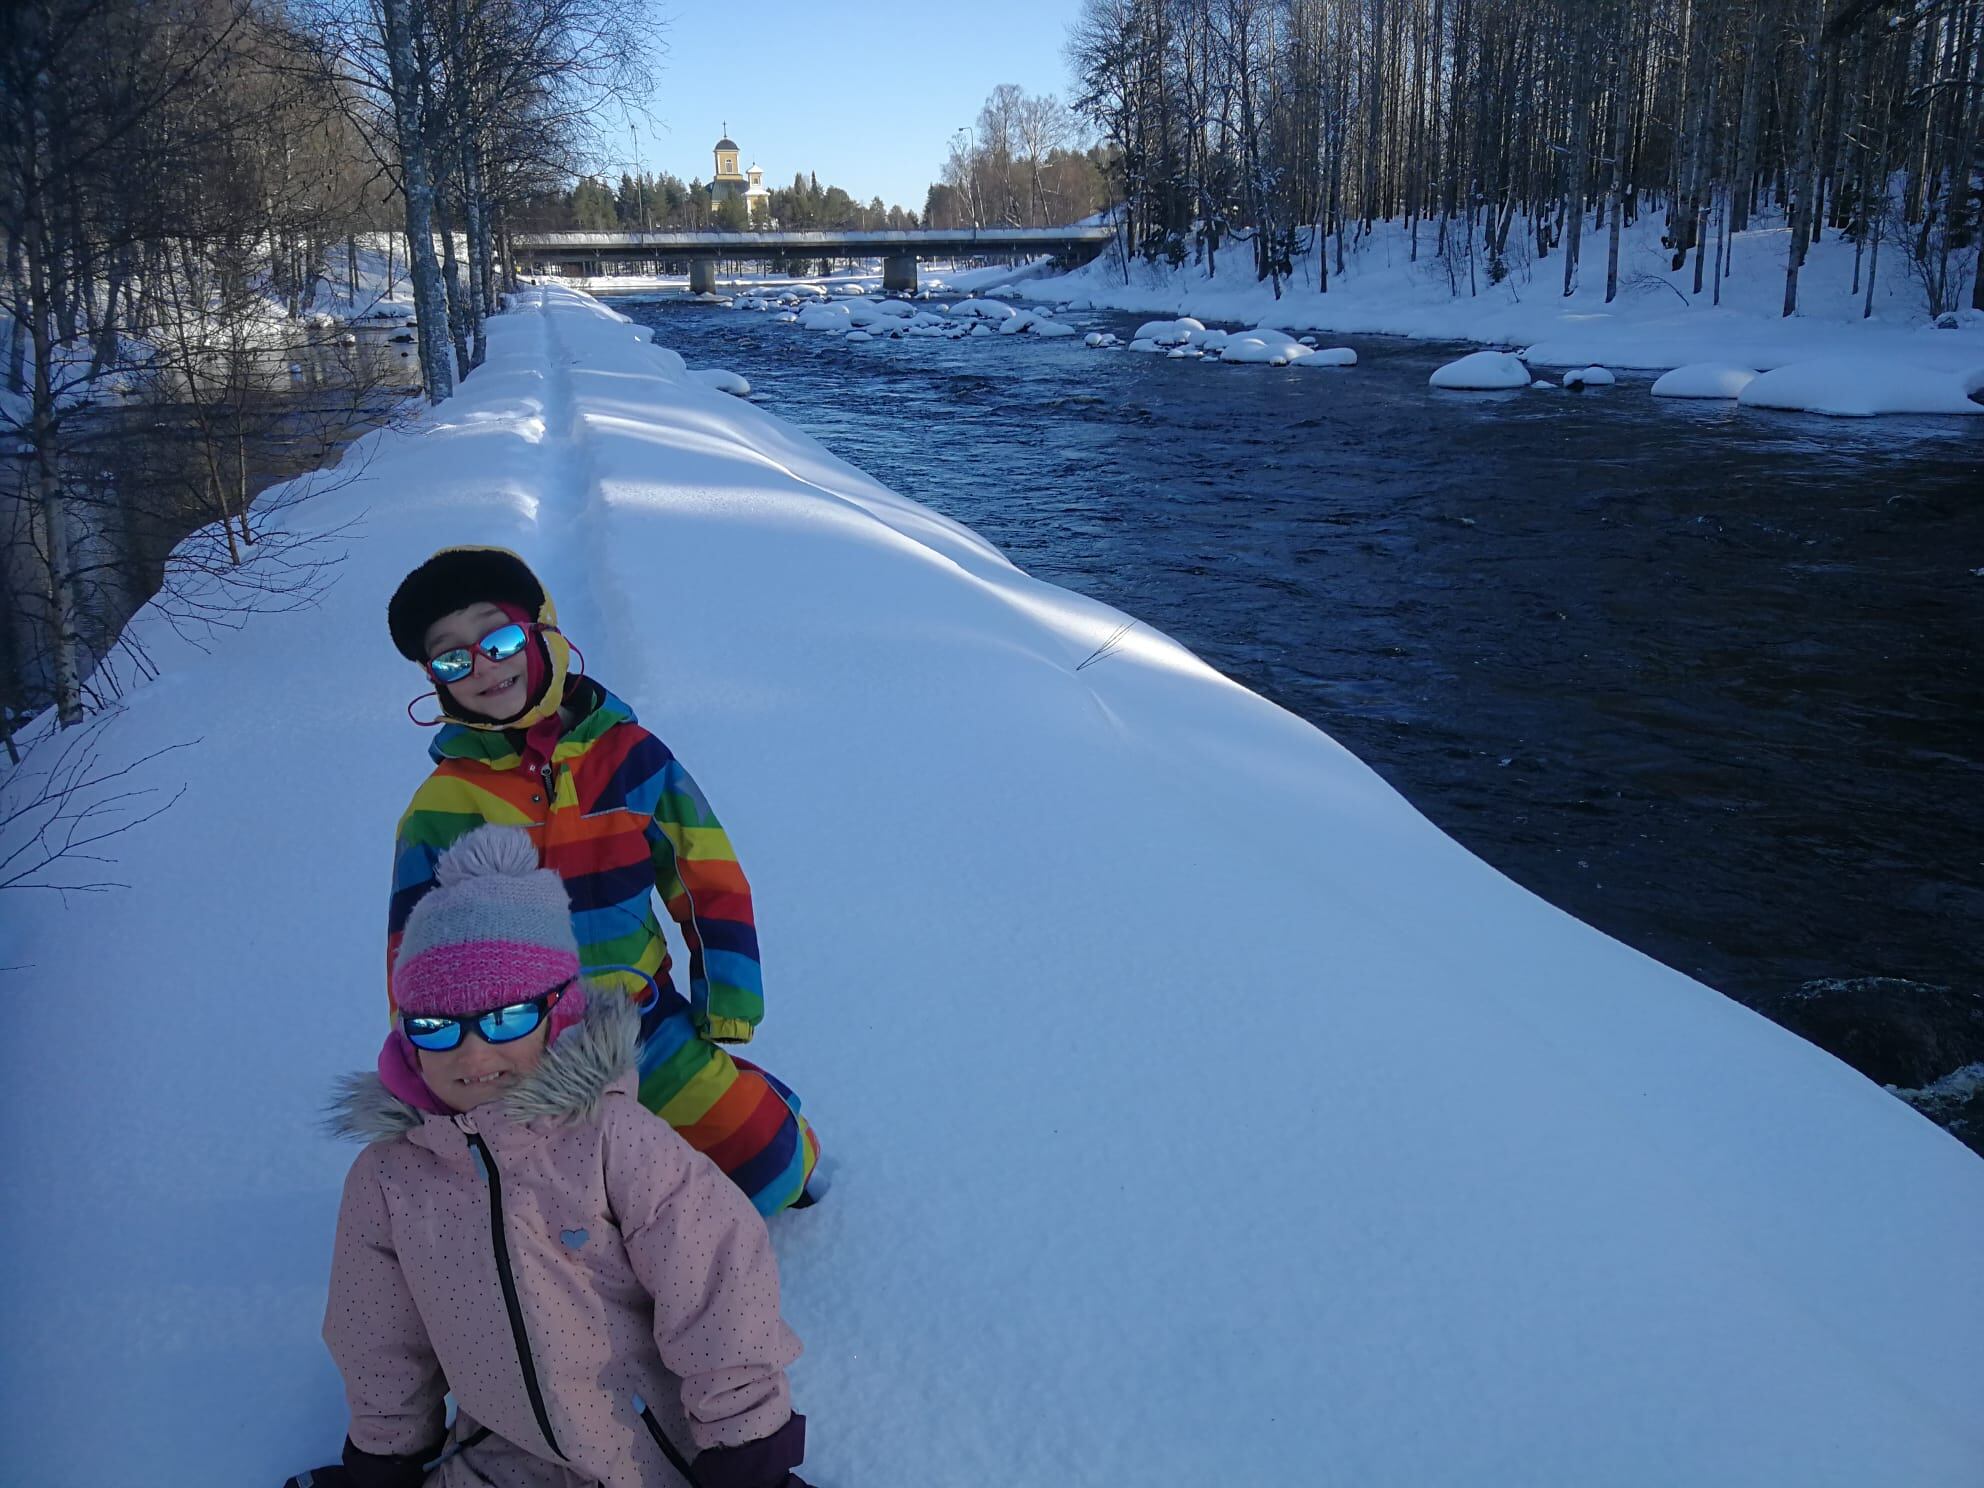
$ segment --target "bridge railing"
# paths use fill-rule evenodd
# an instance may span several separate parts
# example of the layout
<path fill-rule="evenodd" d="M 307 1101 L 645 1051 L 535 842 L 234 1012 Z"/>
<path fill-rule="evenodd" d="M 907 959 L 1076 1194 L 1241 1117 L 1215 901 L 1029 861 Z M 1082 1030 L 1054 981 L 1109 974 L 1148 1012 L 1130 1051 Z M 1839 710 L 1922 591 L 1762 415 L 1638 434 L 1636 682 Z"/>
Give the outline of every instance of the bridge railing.
<path fill-rule="evenodd" d="M 567 231 L 512 234 L 512 244 L 519 248 L 647 248 L 659 251 L 733 249 L 739 253 L 770 248 L 794 249 L 851 247 L 898 248 L 976 246 L 991 248 L 1004 246 L 1102 244 L 1112 237 L 1112 229 L 1104 225 L 1055 228 L 936 229 L 857 231 L 807 230 L 778 231 L 642 232 Z"/>

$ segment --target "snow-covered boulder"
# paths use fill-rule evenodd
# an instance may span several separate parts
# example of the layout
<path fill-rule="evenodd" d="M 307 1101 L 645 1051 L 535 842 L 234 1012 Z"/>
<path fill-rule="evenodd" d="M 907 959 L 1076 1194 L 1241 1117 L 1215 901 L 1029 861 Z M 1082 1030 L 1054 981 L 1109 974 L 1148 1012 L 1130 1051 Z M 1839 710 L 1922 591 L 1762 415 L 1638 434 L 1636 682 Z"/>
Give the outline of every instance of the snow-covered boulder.
<path fill-rule="evenodd" d="M 1610 386 L 1616 384 L 1616 376 L 1604 366 L 1593 365 L 1565 372 L 1560 383 L 1565 389 L 1579 389 L 1591 387 Z"/>
<path fill-rule="evenodd" d="M 1186 344 L 1196 348 L 1206 354 L 1216 356 L 1220 354 L 1233 333 L 1227 331 L 1203 327 L 1190 333 Z"/>
<path fill-rule="evenodd" d="M 961 301 L 952 307 L 950 313 L 959 319 L 973 319 L 986 322 L 1002 322 L 1019 314 L 1013 307 L 1000 302 L 981 298 Z"/>
<path fill-rule="evenodd" d="M 1483 391 L 1527 388 L 1532 379 L 1523 361 L 1512 353 L 1485 350 L 1470 354 L 1436 369 L 1429 378 L 1430 385 L 1441 389 Z"/>
<path fill-rule="evenodd" d="M 1161 346 L 1179 345 L 1188 343 L 1193 333 L 1207 329 L 1202 322 L 1189 316 L 1171 320 L 1159 320 L 1143 323 L 1134 334 L 1133 341 L 1149 340 Z"/>
<path fill-rule="evenodd" d="M 875 337 L 868 331 L 857 329 L 849 332 L 844 339 L 849 343 L 864 343 L 873 341 Z"/>
<path fill-rule="evenodd" d="M 1652 396 L 1691 399 L 1736 399 L 1749 383 L 1759 375 L 1757 369 L 1716 362 L 1696 362 L 1671 369 L 1656 380 L 1651 388 Z"/>
<path fill-rule="evenodd" d="M 919 313 L 916 307 L 902 300 L 890 299 L 870 300 L 863 308 L 878 316 L 904 320 L 912 319 Z"/>
<path fill-rule="evenodd" d="M 1154 340 L 1141 337 L 1131 340 L 1128 349 L 1135 352 L 1154 353 L 1164 352 L 1166 348 Z"/>
<path fill-rule="evenodd" d="M 1984 407 L 1969 395 L 1984 387 L 1984 367 L 1962 374 L 1879 358 L 1860 356 L 1825 358 L 1796 363 L 1765 372 L 1744 386 L 1737 400 L 1742 406 L 1801 411 L 1844 417 L 1867 417 L 1888 414 L 1981 415 Z"/>
<path fill-rule="evenodd" d="M 1229 363 L 1259 364 L 1285 366 L 1310 356 L 1310 350 L 1285 332 L 1267 326 L 1227 336 L 1220 353 L 1222 360 Z"/>
<path fill-rule="evenodd" d="M 786 292 L 794 297 L 822 300 L 827 299 L 827 291 L 817 284 L 805 283 L 790 286 Z"/>
<path fill-rule="evenodd" d="M 1202 359 L 1203 353 L 1189 346 L 1178 346 L 1169 349 L 1166 355 L 1168 359 Z"/>
<path fill-rule="evenodd" d="M 797 324 L 804 329 L 833 332 L 845 332 L 853 328 L 850 309 L 845 303 L 808 306 L 797 314 Z"/>
<path fill-rule="evenodd" d="M 774 323 L 783 324 L 796 324 L 799 319 L 798 314 L 788 311 L 774 316 Z"/>
<path fill-rule="evenodd" d="M 1315 349 L 1293 364 L 1306 368 L 1347 368 L 1356 366 L 1358 361 L 1357 353 L 1353 349 L 1345 347 Z"/>
<path fill-rule="evenodd" d="M 688 369 L 686 374 L 688 379 L 711 389 L 741 397 L 747 397 L 751 390 L 748 380 L 739 374 L 723 369 L 705 368 L 701 369 Z"/>

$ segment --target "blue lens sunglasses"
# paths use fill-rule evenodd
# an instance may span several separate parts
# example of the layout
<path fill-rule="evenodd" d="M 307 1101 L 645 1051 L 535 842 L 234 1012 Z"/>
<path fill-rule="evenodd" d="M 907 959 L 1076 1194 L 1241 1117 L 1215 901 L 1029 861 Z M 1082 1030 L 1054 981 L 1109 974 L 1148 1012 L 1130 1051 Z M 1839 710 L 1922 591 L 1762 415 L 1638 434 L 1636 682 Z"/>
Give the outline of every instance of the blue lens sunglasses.
<path fill-rule="evenodd" d="M 459 682 L 471 676 L 477 652 L 493 662 L 506 661 L 522 651 L 533 633 L 558 633 L 556 626 L 540 623 L 511 622 L 491 631 L 472 646 L 457 646 L 427 660 L 426 669 L 432 680 L 445 685 Z"/>
<path fill-rule="evenodd" d="M 525 1038 L 534 1032 L 572 984 L 569 979 L 536 998 L 499 1007 L 480 1014 L 460 1017 L 402 1014 L 401 1023 L 406 1036 L 417 1049 L 432 1052 L 444 1052 L 458 1048 L 471 1028 L 486 1042 L 496 1046 Z"/>

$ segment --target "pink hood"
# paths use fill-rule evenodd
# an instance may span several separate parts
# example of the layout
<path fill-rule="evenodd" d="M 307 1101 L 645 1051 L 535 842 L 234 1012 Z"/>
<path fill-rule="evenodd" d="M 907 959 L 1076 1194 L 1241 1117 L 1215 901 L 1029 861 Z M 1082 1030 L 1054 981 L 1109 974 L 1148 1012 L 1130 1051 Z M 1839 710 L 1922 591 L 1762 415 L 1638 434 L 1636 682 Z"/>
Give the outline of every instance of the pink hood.
<path fill-rule="evenodd" d="M 731 1180 L 634 1099 L 633 1059 L 639 1015 L 626 997 L 597 997 L 578 1024 L 548 1050 L 536 1073 L 502 1100 L 460 1116 L 424 1111 L 393 1093 L 377 1074 L 348 1079 L 333 1117 L 340 1132 L 369 1141 L 345 1182 L 323 1335 L 346 1382 L 352 1444 L 369 1453 L 417 1452 L 439 1438 L 444 1395 L 451 1390 L 465 1413 L 531 1454 L 613 1488 L 642 1488 L 674 1478 L 634 1403 L 679 1390 L 696 1447 L 744 1444 L 774 1433 L 791 1415 L 786 1370 L 800 1346 L 780 1315 L 777 1265 L 763 1221 Z M 514 1310 L 505 1299 L 505 1270 L 515 1291 Z"/>

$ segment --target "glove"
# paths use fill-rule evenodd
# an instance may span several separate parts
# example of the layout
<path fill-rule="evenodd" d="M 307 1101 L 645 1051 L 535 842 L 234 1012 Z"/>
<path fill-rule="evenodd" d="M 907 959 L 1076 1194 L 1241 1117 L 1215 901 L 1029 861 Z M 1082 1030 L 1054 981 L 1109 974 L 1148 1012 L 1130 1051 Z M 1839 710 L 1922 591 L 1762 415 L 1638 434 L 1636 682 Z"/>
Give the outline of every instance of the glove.
<path fill-rule="evenodd" d="M 741 1445 L 706 1449 L 693 1461 L 694 1475 L 699 1488 L 810 1488 L 792 1470 L 804 1460 L 805 1417 L 794 1413 L 773 1435 Z"/>

